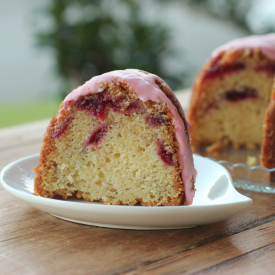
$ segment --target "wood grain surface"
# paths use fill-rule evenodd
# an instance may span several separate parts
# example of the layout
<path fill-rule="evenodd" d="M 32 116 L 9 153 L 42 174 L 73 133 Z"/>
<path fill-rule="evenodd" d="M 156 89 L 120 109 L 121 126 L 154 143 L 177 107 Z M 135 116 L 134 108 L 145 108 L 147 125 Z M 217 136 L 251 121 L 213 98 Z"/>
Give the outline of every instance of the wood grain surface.
<path fill-rule="evenodd" d="M 108 229 L 73 223 L 61 220 L 25 204 L 8 193 L 0 185 L 0 274 L 274 274 L 275 240 L 275 195 L 242 190 L 237 191 L 253 199 L 253 206 L 247 210 L 227 220 L 220 222 L 188 229 L 148 231 Z M 0 130 L 0 165 L 1 169 L 10 162 L 28 155 L 39 153 L 42 142 L 42 138 L 49 120 L 12 127 Z"/>

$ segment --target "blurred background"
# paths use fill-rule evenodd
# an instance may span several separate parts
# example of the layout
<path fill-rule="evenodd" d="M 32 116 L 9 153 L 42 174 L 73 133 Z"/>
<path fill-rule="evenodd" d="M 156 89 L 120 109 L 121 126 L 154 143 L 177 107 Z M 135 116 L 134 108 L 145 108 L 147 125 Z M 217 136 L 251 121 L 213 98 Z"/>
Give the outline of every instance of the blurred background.
<path fill-rule="evenodd" d="M 48 0 L 41 1 L 21 0 L 0 1 L 0 76 L 1 82 L 0 97 L 0 127 L 4 127 L 40 119 L 48 118 L 56 114 L 57 109 L 64 96 L 93 76 L 116 69 L 137 68 L 159 75 L 176 91 L 191 87 L 194 78 L 198 70 L 216 47 L 233 39 L 253 34 L 261 34 L 275 31 L 275 0 L 190 0 L 186 1 L 174 0 Z"/>

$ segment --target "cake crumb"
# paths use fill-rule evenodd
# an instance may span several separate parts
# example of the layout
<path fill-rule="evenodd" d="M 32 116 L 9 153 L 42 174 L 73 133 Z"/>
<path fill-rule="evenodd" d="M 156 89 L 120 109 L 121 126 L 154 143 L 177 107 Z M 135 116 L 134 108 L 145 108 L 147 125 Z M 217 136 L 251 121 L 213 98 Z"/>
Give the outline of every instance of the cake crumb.
<path fill-rule="evenodd" d="M 257 158 L 254 156 L 247 156 L 247 159 L 246 164 L 249 166 L 255 166 L 257 161 Z"/>

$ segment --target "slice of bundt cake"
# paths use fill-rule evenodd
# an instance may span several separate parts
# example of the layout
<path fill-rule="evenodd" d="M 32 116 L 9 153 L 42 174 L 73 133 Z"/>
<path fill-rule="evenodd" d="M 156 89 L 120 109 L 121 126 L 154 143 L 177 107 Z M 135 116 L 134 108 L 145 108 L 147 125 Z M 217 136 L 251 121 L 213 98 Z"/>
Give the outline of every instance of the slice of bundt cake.
<path fill-rule="evenodd" d="M 122 71 L 115 71 L 95 77 L 69 94 L 61 104 L 57 114 L 52 119 L 46 131 L 39 160 L 39 164 L 34 170 L 37 174 L 35 178 L 35 192 L 44 197 L 53 197 L 58 195 L 66 199 L 74 194 L 78 197 L 90 201 L 100 201 L 106 204 L 123 204 L 134 205 L 139 204 L 149 206 L 191 204 L 194 196 L 194 185 L 196 174 L 194 167 L 187 123 L 182 109 L 177 99 L 167 84 L 157 76 L 143 71 L 130 69 Z"/>
<path fill-rule="evenodd" d="M 275 82 L 274 84 L 270 102 L 268 108 L 267 107 L 264 123 L 264 134 L 261 151 L 261 161 L 263 166 L 267 168 L 275 168 Z"/>
<path fill-rule="evenodd" d="M 212 149 L 223 146 L 232 145 L 236 147 L 242 146 L 253 147 L 262 143 L 262 130 L 265 111 L 269 102 L 275 70 L 275 34 L 269 34 L 260 36 L 252 36 L 236 40 L 222 46 L 214 51 L 209 59 L 199 72 L 194 82 L 190 106 L 187 118 L 191 125 L 192 147 L 197 148 L 204 145 L 213 144 Z"/>

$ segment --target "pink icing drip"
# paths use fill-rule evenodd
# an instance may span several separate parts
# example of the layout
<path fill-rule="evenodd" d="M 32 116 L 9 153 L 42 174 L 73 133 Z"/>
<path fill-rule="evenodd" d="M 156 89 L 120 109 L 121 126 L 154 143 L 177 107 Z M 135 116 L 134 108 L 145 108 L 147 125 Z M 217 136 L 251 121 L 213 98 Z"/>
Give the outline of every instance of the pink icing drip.
<path fill-rule="evenodd" d="M 170 89 L 166 83 L 156 75 L 145 73 L 139 70 L 133 69 L 114 71 L 98 76 L 94 77 L 83 85 L 72 91 L 64 100 L 66 106 L 71 100 L 77 100 L 79 96 L 89 93 L 98 93 L 104 91 L 104 83 L 115 79 L 118 82 L 123 80 L 127 83 L 143 102 L 151 100 L 160 103 L 165 103 L 171 111 L 173 117 L 172 119 L 175 126 L 176 134 L 176 138 L 179 144 L 179 155 L 183 168 L 181 174 L 185 191 L 185 199 L 188 204 L 192 204 L 194 195 L 192 178 L 195 180 L 197 172 L 194 167 L 192 151 L 189 144 L 188 139 L 184 134 L 185 128 L 184 124 L 176 108 L 168 98 L 162 91 L 156 83 L 156 79 L 160 81 Z M 178 101 L 175 95 L 172 93 L 175 101 Z M 180 106 L 182 113 L 184 112 Z"/>
<path fill-rule="evenodd" d="M 275 60 L 275 33 L 269 33 L 271 34 L 261 35 L 256 35 L 250 36 L 243 38 L 237 39 L 223 45 L 214 50 L 212 54 L 212 57 L 216 57 L 222 52 L 230 49 L 230 48 L 238 50 L 238 49 L 251 48 L 249 49 L 257 48 L 261 50 L 263 54 L 264 54 L 269 58 L 273 60 Z"/>

